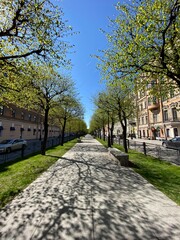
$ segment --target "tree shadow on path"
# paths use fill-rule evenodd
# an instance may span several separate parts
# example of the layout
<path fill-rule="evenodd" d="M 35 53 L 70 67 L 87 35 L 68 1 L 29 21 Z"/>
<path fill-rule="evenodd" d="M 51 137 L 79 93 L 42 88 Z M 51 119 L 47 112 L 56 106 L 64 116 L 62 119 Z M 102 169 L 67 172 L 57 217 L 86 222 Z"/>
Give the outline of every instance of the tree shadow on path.
<path fill-rule="evenodd" d="M 110 239 L 114 240 L 121 239 L 163 239 L 161 240 L 177 239 L 180 235 L 180 226 L 177 221 L 180 220 L 180 210 L 177 212 L 177 206 L 157 190 L 140 176 L 130 169 L 121 167 L 108 156 L 107 152 L 94 144 L 90 147 L 77 144 L 73 149 L 66 154 L 54 165 L 45 172 L 16 198 L 0 212 L 0 240 L 13 239 L 17 240 L 38 239 L 58 239 L 69 240 L 73 239 L 86 240 L 106 240 Z M 171 211 L 166 211 L 167 207 Z"/>

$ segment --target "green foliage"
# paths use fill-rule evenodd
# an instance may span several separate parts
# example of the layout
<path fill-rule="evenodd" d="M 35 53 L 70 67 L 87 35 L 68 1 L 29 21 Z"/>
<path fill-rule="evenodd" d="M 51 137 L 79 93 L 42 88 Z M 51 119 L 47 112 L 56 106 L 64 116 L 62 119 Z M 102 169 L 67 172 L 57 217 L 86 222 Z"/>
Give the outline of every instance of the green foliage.
<path fill-rule="evenodd" d="M 65 120 L 66 121 L 71 121 L 71 119 L 78 118 L 82 118 L 84 113 L 84 110 L 81 103 L 80 102 L 74 94 L 64 96 L 62 99 L 57 99 L 56 104 L 57 102 L 57 106 L 54 107 L 51 112 L 51 116 L 58 124 L 62 126 Z"/>
<path fill-rule="evenodd" d="M 75 127 L 72 128 L 71 126 L 73 122 L 73 126 L 75 121 L 76 124 L 75 118 L 79 123 L 78 124 L 78 126 L 82 125 L 80 123 L 83 116 L 84 111 L 82 106 L 81 104 L 73 92 L 72 90 L 72 94 L 67 95 L 62 98 L 57 99 L 56 103 L 58 104 L 53 108 L 51 109 L 50 114 L 50 118 L 56 125 L 60 127 L 61 131 L 61 144 L 63 145 L 65 134 L 66 133 L 70 133 L 68 134 L 74 133 L 78 134 L 80 133 L 82 129 L 77 127 Z M 85 129 L 87 128 L 86 126 Z"/>
<path fill-rule="evenodd" d="M 107 123 L 108 122 L 107 113 L 101 109 L 96 109 L 96 110 L 91 118 L 90 123 L 90 130 L 89 128 L 90 133 L 94 133 L 96 130 L 103 129 Z"/>
<path fill-rule="evenodd" d="M 61 76 L 51 64 L 43 64 L 36 62 L 36 64 L 29 61 L 28 64 L 21 65 L 21 70 L 19 74 L 10 72 L 3 77 L 3 88 L 7 90 L 2 92 L 1 96 L 3 101 L 5 101 L 8 103 L 13 103 L 20 107 L 31 110 L 38 111 L 42 117 L 42 121 L 44 125 L 44 138 L 43 142 L 42 153 L 45 154 L 46 145 L 48 133 L 48 127 L 50 110 L 59 104 L 59 102 L 72 92 L 73 86 L 73 82 L 68 78 Z"/>
<path fill-rule="evenodd" d="M 63 37 L 71 32 L 71 27 L 67 25 L 63 18 L 63 14 L 62 9 L 57 7 L 49 0 L 5 0 L 1 0 L 0 5 L 0 13 L 1 17 L 0 24 L 0 46 L 1 50 L 0 57 L 0 64 L 4 64 L 8 63 L 11 64 L 17 59 L 30 57 L 32 59 L 33 56 L 39 57 L 43 60 L 54 62 L 54 64 L 65 63 L 66 60 L 65 55 L 66 52 L 69 47 L 67 43 L 63 41 Z"/>
<path fill-rule="evenodd" d="M 73 83 L 70 79 L 60 75 L 55 68 L 54 68 L 49 64 L 42 64 L 37 62 L 34 64 L 30 61 L 29 60 L 27 64 L 23 63 L 19 69 L 19 72 L 8 71 L 5 75 L 1 74 L 1 80 L 2 88 L 1 101 L 6 101 L 11 103 L 12 102 L 20 107 L 23 107 L 29 109 L 38 110 L 43 114 L 46 108 L 51 109 L 56 104 L 55 100 L 69 93 L 72 89 Z"/>
<path fill-rule="evenodd" d="M 171 83 L 175 83 L 180 87 L 180 21 L 179 16 L 180 4 L 178 0 L 167 1 L 165 0 L 143 0 L 141 1 L 137 1 L 130 3 L 118 3 L 116 7 L 119 14 L 117 18 L 111 21 L 112 30 L 111 33 L 107 34 L 107 38 L 110 44 L 109 49 L 105 50 L 102 58 L 98 57 L 101 61 L 99 67 L 101 70 L 103 77 L 107 80 L 112 82 L 121 81 L 126 81 L 127 77 L 135 83 L 138 78 L 142 79 L 138 81 L 138 88 L 143 82 L 143 87 L 148 85 L 146 84 L 153 79 L 164 80 L 160 83 L 167 85 L 167 81 Z"/>

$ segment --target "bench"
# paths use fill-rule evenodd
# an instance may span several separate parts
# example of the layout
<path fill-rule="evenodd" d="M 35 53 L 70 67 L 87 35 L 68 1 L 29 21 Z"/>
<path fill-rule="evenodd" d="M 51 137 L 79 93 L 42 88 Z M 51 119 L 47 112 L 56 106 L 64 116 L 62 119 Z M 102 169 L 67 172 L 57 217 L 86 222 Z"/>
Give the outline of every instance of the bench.
<path fill-rule="evenodd" d="M 129 160 L 129 156 L 128 154 L 121 151 L 115 148 L 108 148 L 109 153 L 112 155 L 117 159 L 118 159 L 122 167 L 123 166 L 128 167 L 130 164 Z"/>

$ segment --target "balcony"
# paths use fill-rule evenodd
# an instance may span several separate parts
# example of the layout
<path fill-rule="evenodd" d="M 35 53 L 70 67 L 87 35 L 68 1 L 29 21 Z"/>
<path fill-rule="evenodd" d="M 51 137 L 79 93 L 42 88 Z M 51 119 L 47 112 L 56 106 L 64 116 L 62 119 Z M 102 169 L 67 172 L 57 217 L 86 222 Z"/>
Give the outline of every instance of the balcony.
<path fill-rule="evenodd" d="M 132 119 L 130 121 L 129 119 L 129 124 L 133 126 L 136 126 L 136 120 Z"/>
<path fill-rule="evenodd" d="M 154 102 L 150 103 L 148 105 L 148 110 L 152 111 L 158 109 L 159 109 L 160 105 L 157 101 L 156 103 Z"/>

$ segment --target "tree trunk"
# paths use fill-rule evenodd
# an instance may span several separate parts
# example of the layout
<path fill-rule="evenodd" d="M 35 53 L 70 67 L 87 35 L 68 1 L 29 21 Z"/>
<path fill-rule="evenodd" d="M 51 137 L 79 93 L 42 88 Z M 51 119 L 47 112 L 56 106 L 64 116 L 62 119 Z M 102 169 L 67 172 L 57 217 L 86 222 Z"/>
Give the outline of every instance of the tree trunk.
<path fill-rule="evenodd" d="M 113 137 L 114 125 L 114 120 L 112 118 L 110 131 L 111 137 L 111 145 L 113 145 L 114 141 Z"/>
<path fill-rule="evenodd" d="M 103 125 L 103 141 L 107 140 L 105 138 L 105 127 Z"/>
<path fill-rule="evenodd" d="M 64 138 L 66 125 L 66 118 L 64 118 L 64 120 L 62 128 L 61 142 L 61 146 L 63 146 L 64 142 Z"/>
<path fill-rule="evenodd" d="M 108 113 L 108 147 L 111 147 L 110 132 L 110 128 L 109 117 L 109 111 Z"/>
<path fill-rule="evenodd" d="M 126 142 L 127 130 L 127 120 L 125 116 L 124 114 L 123 121 L 121 118 L 120 121 L 123 131 L 123 146 L 126 153 L 128 153 L 127 140 Z"/>
<path fill-rule="evenodd" d="M 45 155 L 46 151 L 47 140 L 48 136 L 48 120 L 49 108 L 47 108 L 45 109 L 44 124 L 44 136 L 41 147 L 41 154 L 44 155 Z"/>
<path fill-rule="evenodd" d="M 128 150 L 126 138 L 127 133 L 126 126 L 121 127 L 123 128 L 123 144 L 125 152 L 128 153 Z"/>
<path fill-rule="evenodd" d="M 101 128 L 99 131 L 99 137 L 101 140 Z"/>

